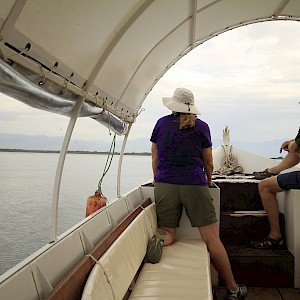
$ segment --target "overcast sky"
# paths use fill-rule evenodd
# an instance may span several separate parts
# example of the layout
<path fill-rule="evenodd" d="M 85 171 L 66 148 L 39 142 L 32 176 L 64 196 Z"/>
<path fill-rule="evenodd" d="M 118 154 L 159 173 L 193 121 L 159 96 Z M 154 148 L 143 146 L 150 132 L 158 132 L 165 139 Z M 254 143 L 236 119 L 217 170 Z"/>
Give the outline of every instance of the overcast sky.
<path fill-rule="evenodd" d="M 255 142 L 266 140 L 294 138 L 299 128 L 300 96 L 300 24 L 296 22 L 279 21 L 256 24 L 242 27 L 223 34 L 208 41 L 191 52 L 174 65 L 156 85 L 147 98 L 144 104 L 145 111 L 139 116 L 138 121 L 133 127 L 129 140 L 142 137 L 150 137 L 156 119 L 170 112 L 163 105 L 161 100 L 162 96 L 171 96 L 177 87 L 185 87 L 193 90 L 196 100 L 196 104 L 202 113 L 200 117 L 210 125 L 212 138 L 222 138 L 222 131 L 227 124 L 230 128 L 231 140 L 251 141 Z M 0 94 L 0 133 L 40 134 L 51 136 L 63 135 L 68 125 L 68 118 L 34 109 Z M 85 119 L 79 118 L 72 138 L 88 140 L 110 140 L 109 131 L 90 118 Z"/>

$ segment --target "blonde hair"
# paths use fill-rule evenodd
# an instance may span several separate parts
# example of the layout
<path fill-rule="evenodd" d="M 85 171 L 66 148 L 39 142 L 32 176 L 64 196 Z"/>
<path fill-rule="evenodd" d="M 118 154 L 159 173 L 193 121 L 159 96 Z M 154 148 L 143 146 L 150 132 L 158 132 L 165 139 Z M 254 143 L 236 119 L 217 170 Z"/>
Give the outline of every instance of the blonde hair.
<path fill-rule="evenodd" d="M 179 124 L 179 129 L 182 129 L 191 128 L 195 126 L 195 124 L 197 116 L 195 114 L 185 113 L 180 113 Z"/>

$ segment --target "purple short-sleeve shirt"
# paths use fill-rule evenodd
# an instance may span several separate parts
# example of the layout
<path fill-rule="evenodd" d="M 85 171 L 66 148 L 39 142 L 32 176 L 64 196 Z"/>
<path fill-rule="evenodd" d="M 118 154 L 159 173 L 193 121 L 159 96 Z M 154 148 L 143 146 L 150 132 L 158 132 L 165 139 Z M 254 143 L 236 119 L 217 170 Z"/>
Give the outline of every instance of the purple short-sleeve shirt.
<path fill-rule="evenodd" d="M 158 161 L 156 175 L 154 179 L 158 182 L 187 185 L 207 185 L 206 175 L 203 166 L 202 152 L 203 148 L 208 148 L 212 146 L 210 131 L 209 127 L 206 123 L 199 119 L 196 119 L 196 123 L 193 128 L 183 129 L 179 129 L 179 114 L 173 114 L 162 117 L 158 120 L 154 128 L 150 141 L 156 144 L 158 152 Z"/>

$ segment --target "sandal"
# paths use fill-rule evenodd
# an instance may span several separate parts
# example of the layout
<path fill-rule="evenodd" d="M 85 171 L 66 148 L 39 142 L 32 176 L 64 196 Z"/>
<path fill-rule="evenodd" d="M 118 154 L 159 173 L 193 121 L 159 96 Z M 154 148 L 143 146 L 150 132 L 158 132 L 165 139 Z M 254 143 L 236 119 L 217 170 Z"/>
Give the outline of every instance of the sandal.
<path fill-rule="evenodd" d="M 276 240 L 269 237 L 267 237 L 259 241 L 251 241 L 250 244 L 251 247 L 257 249 L 283 249 L 284 247 L 284 242 L 282 238 Z"/>
<path fill-rule="evenodd" d="M 233 299 L 245 299 L 245 297 L 248 293 L 247 287 L 243 284 L 238 284 L 238 287 L 236 291 L 228 290 L 227 289 L 226 298 L 224 299 L 228 300 Z"/>
<path fill-rule="evenodd" d="M 269 172 L 268 169 L 264 169 L 266 170 L 258 172 L 253 172 L 253 174 L 255 178 L 256 179 L 258 180 L 262 180 L 270 177 L 278 175 L 279 174 Z"/>

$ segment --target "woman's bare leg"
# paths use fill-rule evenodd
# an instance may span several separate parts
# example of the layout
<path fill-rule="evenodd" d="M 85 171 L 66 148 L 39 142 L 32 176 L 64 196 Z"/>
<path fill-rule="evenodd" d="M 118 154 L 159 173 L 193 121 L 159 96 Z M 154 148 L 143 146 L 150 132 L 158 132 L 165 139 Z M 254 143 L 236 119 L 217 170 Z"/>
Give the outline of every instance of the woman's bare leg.
<path fill-rule="evenodd" d="M 161 229 L 165 231 L 166 232 L 166 236 L 164 238 L 164 242 L 163 246 L 166 246 L 171 244 L 175 242 L 176 236 L 176 228 L 172 228 L 166 227 L 160 226 L 162 227 L 158 227 Z"/>
<path fill-rule="evenodd" d="M 236 290 L 238 287 L 235 281 L 232 271 L 228 255 L 219 237 L 218 227 L 216 223 L 205 226 L 198 227 L 198 229 L 204 242 L 206 243 L 209 251 L 212 263 L 215 268 L 224 281 L 227 288 L 231 290 Z"/>

